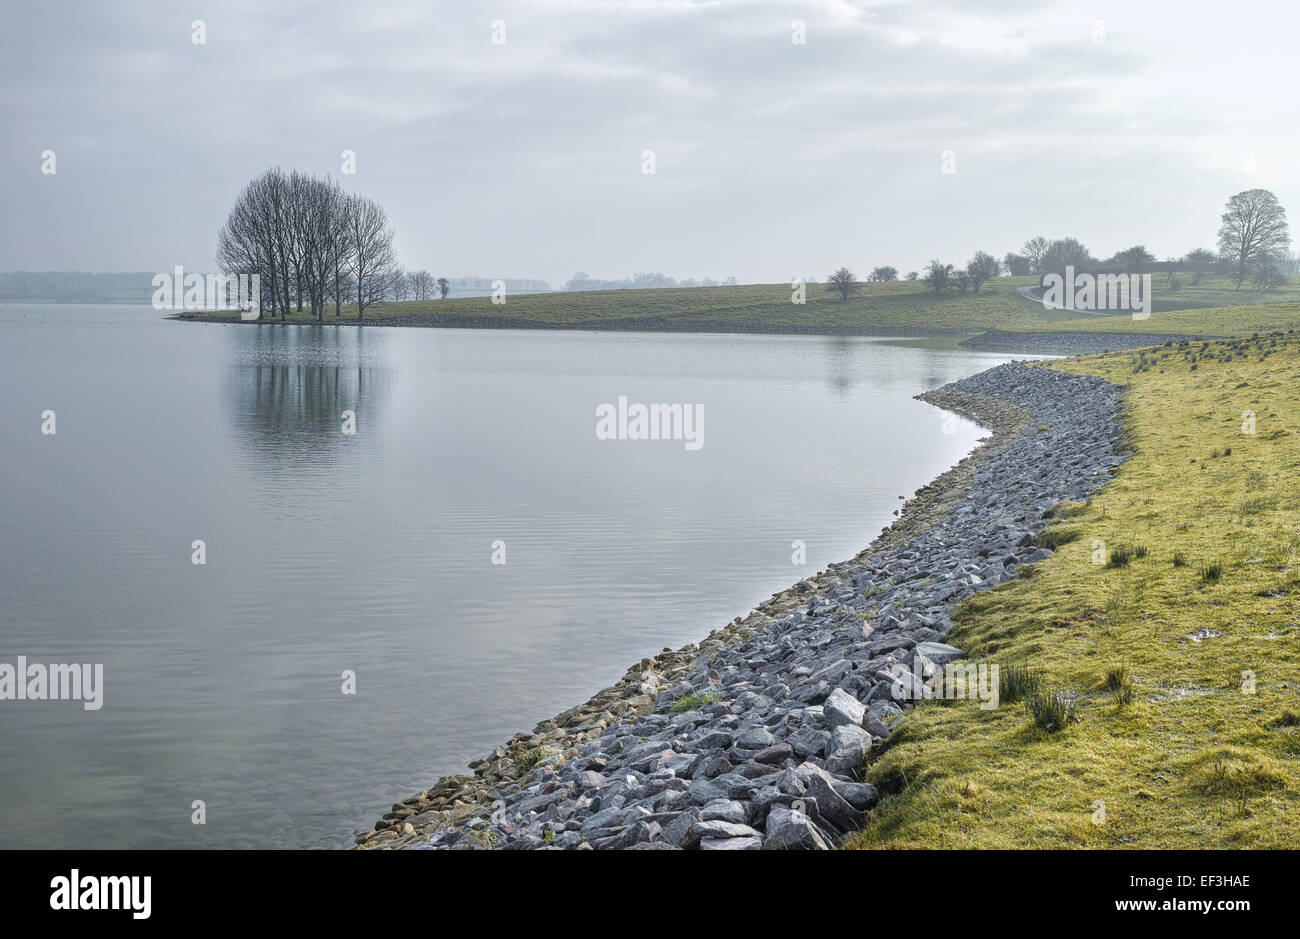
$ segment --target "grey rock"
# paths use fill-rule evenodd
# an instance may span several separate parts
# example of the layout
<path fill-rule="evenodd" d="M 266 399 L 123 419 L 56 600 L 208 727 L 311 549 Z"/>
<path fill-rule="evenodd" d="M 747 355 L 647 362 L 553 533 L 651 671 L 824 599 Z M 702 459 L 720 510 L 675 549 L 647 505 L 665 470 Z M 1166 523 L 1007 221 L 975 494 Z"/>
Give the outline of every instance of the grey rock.
<path fill-rule="evenodd" d="M 694 807 L 684 811 L 662 828 L 660 840 L 684 849 L 694 848 L 699 845 L 700 835 L 694 831 L 694 826 L 701 818 L 700 811 Z"/>
<path fill-rule="evenodd" d="M 747 820 L 747 815 L 745 807 L 740 801 L 728 799 L 717 799 L 705 804 L 701 810 L 701 818 L 706 821 L 724 821 L 739 824 L 745 824 Z"/>
<path fill-rule="evenodd" d="M 726 839 L 746 837 L 757 837 L 759 833 L 746 824 L 719 820 L 701 820 L 695 824 L 694 831 L 703 839 Z"/>
<path fill-rule="evenodd" d="M 808 816 L 801 811 L 793 811 L 783 806 L 773 806 L 769 814 L 766 827 L 768 833 L 763 842 L 763 850 L 831 850 L 831 845 Z"/>
<path fill-rule="evenodd" d="M 867 710 L 857 698 L 837 687 L 827 698 L 824 705 L 824 714 L 826 722 L 832 730 L 840 725 L 860 726 Z"/>
<path fill-rule="evenodd" d="M 699 846 L 701 850 L 761 850 L 763 842 L 761 837 L 756 835 L 751 837 L 703 838 Z"/>

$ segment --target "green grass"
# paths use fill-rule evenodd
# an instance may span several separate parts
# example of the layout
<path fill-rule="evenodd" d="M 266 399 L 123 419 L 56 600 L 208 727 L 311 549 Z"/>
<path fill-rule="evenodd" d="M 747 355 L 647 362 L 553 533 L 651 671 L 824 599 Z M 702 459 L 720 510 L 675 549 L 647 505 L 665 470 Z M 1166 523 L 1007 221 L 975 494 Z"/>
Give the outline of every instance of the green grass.
<path fill-rule="evenodd" d="M 1146 332 L 1181 334 L 1232 335 L 1300 326 L 1300 277 L 1272 292 L 1232 291 L 1228 280 L 1206 277 L 1201 287 L 1171 292 L 1158 274 L 1153 281 L 1156 313 L 1148 321 L 1135 321 L 1126 315 L 1078 317 L 1071 311 L 1051 311 L 1019 295 L 1016 288 L 1037 285 L 1037 277 L 998 278 L 985 284 L 979 293 L 936 295 L 919 282 L 866 283 L 846 302 L 830 294 L 824 284 L 809 285 L 805 305 L 792 304 L 789 284 L 779 284 L 508 295 L 504 304 L 495 304 L 487 297 L 372 304 L 364 318 L 392 325 L 471 318 L 484 325 L 518 319 L 541 325 L 673 329 L 778 329 L 887 331 L 893 329 L 973 333 L 987 329 Z M 344 307 L 340 318 L 327 308 L 325 323 L 355 323 L 355 307 Z M 1177 306 L 1229 304 L 1238 306 L 1181 313 L 1160 312 Z M 307 313 L 293 313 L 287 321 L 304 324 L 314 321 Z"/>
<path fill-rule="evenodd" d="M 1248 336 L 1258 333 L 1300 330 L 1300 302 L 1262 303 L 1215 308 L 1153 313 L 1149 319 L 1137 320 L 1124 316 L 1093 317 L 1057 322 L 1042 328 L 1059 331 L 1100 333 L 1134 333 L 1166 335 L 1173 339 L 1189 336 Z M 1011 330 L 1033 330 L 1027 326 L 1015 326 Z"/>
<path fill-rule="evenodd" d="M 1289 847 L 1300 845 L 1300 641 L 1300 336 L 1265 336 L 1255 340 L 1196 343 L 1147 351 L 1150 368 L 1136 372 L 1133 352 L 1052 362 L 1055 369 L 1100 375 L 1128 387 L 1124 400 L 1131 458 L 1092 500 L 1053 512 L 1083 532 L 1023 578 L 968 599 L 958 610 L 950 641 L 969 650 L 974 662 L 1001 663 L 1002 703 L 989 712 L 957 702 L 925 702 L 907 715 L 904 735 L 865 766 L 864 775 L 887 795 L 851 846 L 856 848 Z M 1146 544 L 1156 549 L 1117 568 L 1091 562 L 1096 539 L 1112 546 Z M 1021 700 L 1037 703 L 1045 730 L 1026 705 L 1010 704 L 1007 662 L 1020 669 Z M 1256 415 L 1255 434 L 1242 431 L 1245 410 Z M 1243 512 L 1248 499 L 1264 500 Z"/>
<path fill-rule="evenodd" d="M 702 322 L 722 327 L 752 325 L 770 328 L 813 328 L 817 327 L 886 329 L 896 327 L 972 332 L 995 326 L 1004 328 L 1048 322 L 1061 316 L 1019 296 L 1014 288 L 1037 282 L 1032 278 L 1002 278 L 985 285 L 979 293 L 935 295 L 918 282 L 863 284 L 856 294 L 843 302 L 820 284 L 808 285 L 805 304 L 792 304 L 792 288 L 787 284 L 571 292 L 507 295 L 505 303 L 495 305 L 489 296 L 376 304 L 367 308 L 366 318 L 394 323 L 408 317 L 472 317 L 489 321 L 519 319 L 541 324 L 574 326 L 643 321 L 645 328 L 688 327 Z M 355 321 L 355 307 L 344 307 L 342 319 Z M 312 322 L 307 313 L 289 316 L 290 322 Z M 327 309 L 325 322 L 341 322 Z"/>
<path fill-rule="evenodd" d="M 1066 693 L 1059 691 L 1038 691 L 1026 699 L 1026 706 L 1036 726 L 1040 729 L 1049 733 L 1060 731 L 1076 720 L 1074 706 Z"/>
<path fill-rule="evenodd" d="M 716 694 L 711 692 L 700 695 L 692 694 L 677 698 L 672 704 L 671 709 L 674 714 L 681 714 L 720 701 L 720 697 Z"/>

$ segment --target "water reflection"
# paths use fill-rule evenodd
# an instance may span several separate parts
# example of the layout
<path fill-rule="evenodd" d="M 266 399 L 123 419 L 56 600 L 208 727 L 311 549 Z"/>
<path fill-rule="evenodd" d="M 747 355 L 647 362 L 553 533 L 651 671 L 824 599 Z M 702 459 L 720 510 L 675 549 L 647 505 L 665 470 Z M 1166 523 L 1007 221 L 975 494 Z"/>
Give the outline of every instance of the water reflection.
<path fill-rule="evenodd" d="M 225 388 L 225 408 L 231 430 L 242 448 L 260 464 L 255 468 L 275 476 L 296 475 L 313 470 L 318 473 L 334 467 L 362 432 L 372 438 L 382 430 L 397 372 L 372 364 L 382 360 L 368 351 L 364 329 L 347 330 L 317 327 L 244 328 L 235 330 L 234 364 L 228 372 Z"/>
<path fill-rule="evenodd" d="M 861 343 L 850 336 L 828 336 L 825 342 L 825 347 L 828 354 L 828 365 L 826 371 L 827 384 L 840 400 L 846 399 L 856 379 L 860 380 L 860 376 L 855 375 Z"/>

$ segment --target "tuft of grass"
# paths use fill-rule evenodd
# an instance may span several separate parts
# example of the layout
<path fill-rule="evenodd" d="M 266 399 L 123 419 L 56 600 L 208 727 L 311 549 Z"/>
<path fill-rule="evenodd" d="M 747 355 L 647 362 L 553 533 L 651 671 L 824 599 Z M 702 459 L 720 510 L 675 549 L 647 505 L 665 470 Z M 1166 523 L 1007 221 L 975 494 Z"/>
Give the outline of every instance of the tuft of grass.
<path fill-rule="evenodd" d="M 476 829 L 469 829 L 468 834 L 469 839 L 480 849 L 487 850 L 493 850 L 497 848 L 500 842 L 499 836 L 490 828 L 485 827 Z"/>
<path fill-rule="evenodd" d="M 1185 552 L 1181 551 L 1176 551 L 1172 557 L 1172 565 L 1177 568 L 1186 567 L 1188 563 L 1188 558 Z"/>
<path fill-rule="evenodd" d="M 1026 699 L 1026 706 L 1036 726 L 1049 733 L 1054 733 L 1064 729 L 1066 725 L 1075 722 L 1076 718 L 1074 704 L 1060 691 L 1046 691 L 1040 690 Z"/>
<path fill-rule="evenodd" d="M 1082 529 L 1078 527 L 1050 526 L 1039 533 L 1035 539 L 1035 543 L 1040 546 L 1055 550 L 1078 539 L 1082 534 Z"/>
<path fill-rule="evenodd" d="M 685 695 L 673 701 L 671 708 L 672 712 L 676 714 L 685 713 L 713 703 L 718 703 L 721 699 L 717 694 L 710 692 L 702 694 L 693 694 Z"/>
<path fill-rule="evenodd" d="M 1042 685 L 1043 675 L 1041 671 L 1020 663 L 1013 663 L 999 668 L 999 703 L 1013 703 L 1027 699 L 1038 693 Z"/>
<path fill-rule="evenodd" d="M 1221 580 L 1224 570 L 1222 563 L 1217 561 L 1202 566 L 1199 571 L 1200 576 L 1203 581 L 1213 583 L 1217 583 Z"/>
<path fill-rule="evenodd" d="M 526 749 L 522 748 L 515 750 L 512 754 L 512 760 L 521 773 L 527 773 L 537 765 L 546 755 L 546 751 L 540 747 Z"/>
<path fill-rule="evenodd" d="M 1134 683 L 1126 664 L 1121 664 L 1108 670 L 1105 677 L 1105 687 L 1112 696 L 1118 708 L 1122 708 L 1132 703 L 1135 696 L 1135 690 Z"/>
<path fill-rule="evenodd" d="M 1111 549 L 1106 566 L 1113 569 L 1127 567 L 1133 559 L 1134 555 L 1133 549 L 1127 546 L 1121 545 Z"/>
<path fill-rule="evenodd" d="M 1045 513 L 1045 517 L 1049 518 L 1066 519 L 1075 518 L 1083 514 L 1087 511 L 1088 507 L 1086 503 L 1069 500 L 1066 500 L 1059 503 L 1052 509 Z"/>

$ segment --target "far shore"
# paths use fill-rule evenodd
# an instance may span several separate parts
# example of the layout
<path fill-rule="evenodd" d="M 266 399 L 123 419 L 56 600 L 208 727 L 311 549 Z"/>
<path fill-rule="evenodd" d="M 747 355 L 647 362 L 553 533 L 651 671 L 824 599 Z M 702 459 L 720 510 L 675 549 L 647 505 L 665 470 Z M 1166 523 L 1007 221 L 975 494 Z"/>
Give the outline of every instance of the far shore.
<path fill-rule="evenodd" d="M 810 284 L 793 291 L 789 284 L 761 284 L 691 288 L 636 289 L 512 294 L 508 297 L 452 297 L 447 299 L 383 300 L 367 305 L 360 319 L 355 305 L 326 303 L 320 319 L 310 309 L 264 312 L 261 319 L 244 321 L 237 311 L 176 311 L 172 318 L 186 322 L 271 325 L 395 326 L 420 328 L 487 329 L 832 336 L 943 337 L 968 342 L 970 348 L 989 351 L 1068 355 L 1160 345 L 1166 342 L 1300 329 L 1300 283 L 1269 291 L 1237 291 L 1225 278 L 1207 277 L 1196 286 L 1155 283 L 1149 314 L 1138 317 L 1125 312 L 1087 313 L 1046 305 L 1032 296 L 1035 277 L 999 277 L 968 293 L 936 292 L 912 281 L 868 283 L 844 298 L 833 294 L 824 285 Z"/>
<path fill-rule="evenodd" d="M 326 316 L 323 320 L 297 319 L 282 322 L 278 319 L 242 320 L 237 312 L 181 312 L 167 318 L 181 321 L 256 326 L 346 326 L 466 329 L 495 329 L 667 333 L 852 336 L 951 339 L 959 346 L 977 351 L 1059 356 L 1071 356 L 1156 346 L 1167 342 L 1218 337 L 1172 333 L 1109 333 L 1103 332 L 975 330 L 967 328 L 932 326 L 890 326 L 871 324 L 787 324 L 638 317 L 565 323 L 534 320 L 520 317 L 422 314 L 359 320 L 354 317 Z"/>

